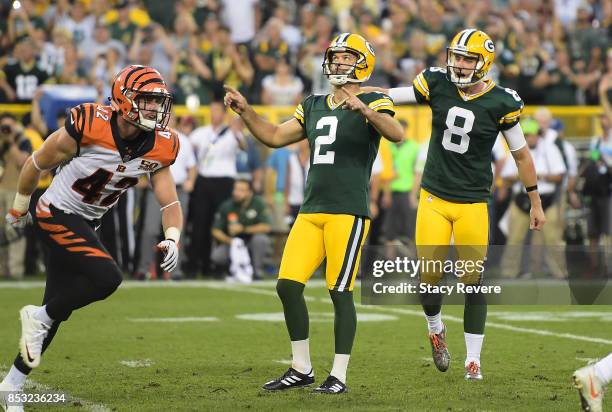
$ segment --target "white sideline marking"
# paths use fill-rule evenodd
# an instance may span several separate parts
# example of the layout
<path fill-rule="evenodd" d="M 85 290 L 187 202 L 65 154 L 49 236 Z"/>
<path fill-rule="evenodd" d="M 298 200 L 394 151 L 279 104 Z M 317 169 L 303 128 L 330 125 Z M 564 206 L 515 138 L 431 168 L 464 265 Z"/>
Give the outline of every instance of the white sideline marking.
<path fill-rule="evenodd" d="M 487 322 L 487 327 L 543 336 L 549 336 L 571 340 L 610 345 L 612 345 L 612 340 L 578 335 L 567 333 L 562 333 L 545 330 L 526 328 L 495 322 Z M 355 306 L 363 309 L 380 311 L 419 317 L 424 318 L 423 312 L 419 310 L 415 310 L 380 306 L 366 305 L 355 303 Z M 459 323 L 463 324 L 463 319 L 455 316 L 447 315 L 443 316 L 444 321 Z M 250 293 L 259 293 L 261 290 L 256 291 L 248 288 L 236 288 L 226 287 L 227 290 Z M 310 300 L 316 300 L 320 302 L 331 304 L 330 299 L 310 297 Z M 217 288 L 206 284 L 202 287 L 206 287 Z"/>
<path fill-rule="evenodd" d="M 128 321 L 140 323 L 152 322 L 167 323 L 173 323 L 196 322 L 212 322 L 219 321 L 219 318 L 215 317 L 159 317 L 155 318 L 127 318 Z"/>
<path fill-rule="evenodd" d="M 121 364 L 128 367 L 133 368 L 140 368 L 149 367 L 153 365 L 155 363 L 150 359 L 144 359 L 142 360 L 123 360 L 119 362 Z"/>
<path fill-rule="evenodd" d="M 72 403 L 80 403 L 84 409 L 94 412 L 112 412 L 106 405 L 98 403 L 91 402 L 84 399 L 73 396 L 66 392 L 32 380 L 29 377 L 26 381 L 25 386 L 26 391 L 38 393 L 61 393 L 65 394 L 67 399 L 66 403 L 57 405 L 63 405 L 67 408 L 72 408 Z M 3 364 L 0 368 L 0 375 L 4 376 L 9 371 Z"/>

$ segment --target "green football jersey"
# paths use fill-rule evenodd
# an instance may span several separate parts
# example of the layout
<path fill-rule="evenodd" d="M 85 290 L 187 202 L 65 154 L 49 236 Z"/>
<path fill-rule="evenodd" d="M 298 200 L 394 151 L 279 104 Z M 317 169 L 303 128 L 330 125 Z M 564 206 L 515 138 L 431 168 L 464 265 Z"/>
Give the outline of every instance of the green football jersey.
<path fill-rule="evenodd" d="M 362 216 L 369 216 L 369 183 L 372 166 L 377 153 L 381 136 L 375 128 L 369 124 L 364 116 L 360 113 L 333 106 L 332 95 L 311 95 L 305 99 L 296 108 L 294 116 L 304 128 L 310 147 L 310 166 L 307 179 L 303 203 L 300 210 L 301 213 L 321 213 L 348 214 Z M 394 115 L 393 101 L 386 95 L 379 93 L 359 93 L 358 98 L 374 110 Z"/>
<path fill-rule="evenodd" d="M 485 202 L 489 199 L 492 182 L 492 148 L 499 133 L 516 125 L 524 106 L 522 100 L 514 90 L 497 86 L 493 81 L 487 81 L 485 89 L 479 94 L 468 97 L 446 78 L 446 68 L 432 67 L 420 73 L 413 82 L 417 102 L 430 104 L 432 112 L 432 129 L 427 158 L 422 180 L 422 187 L 433 194 L 446 200 L 460 202 Z"/>

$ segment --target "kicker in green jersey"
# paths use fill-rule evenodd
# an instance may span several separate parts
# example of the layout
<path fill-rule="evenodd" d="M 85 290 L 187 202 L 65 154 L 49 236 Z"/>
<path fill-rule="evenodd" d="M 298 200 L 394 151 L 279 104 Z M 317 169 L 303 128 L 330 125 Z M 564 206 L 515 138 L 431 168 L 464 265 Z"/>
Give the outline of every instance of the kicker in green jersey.
<path fill-rule="evenodd" d="M 422 187 L 438 197 L 451 201 L 464 202 L 485 202 L 489 199 L 492 182 L 492 148 L 499 133 L 517 124 L 524 106 L 522 100 L 514 90 L 497 86 L 492 80 L 485 80 L 486 88 L 476 95 L 467 96 L 456 86 L 447 79 L 446 68 L 432 67 L 420 73 L 413 82 L 417 102 L 430 104 L 432 112 L 432 129 L 427 158 L 422 180 Z"/>
<path fill-rule="evenodd" d="M 305 99 L 296 108 L 294 116 L 304 128 L 310 147 L 310 167 L 307 179 L 304 200 L 299 213 L 319 213 L 348 214 L 360 216 L 369 216 L 369 184 L 372 165 L 376 156 L 381 136 L 375 128 L 369 124 L 364 116 L 360 113 L 334 106 L 331 95 L 311 95 Z M 373 110 L 395 115 L 393 101 L 386 95 L 379 93 L 359 93 L 357 97 Z"/>

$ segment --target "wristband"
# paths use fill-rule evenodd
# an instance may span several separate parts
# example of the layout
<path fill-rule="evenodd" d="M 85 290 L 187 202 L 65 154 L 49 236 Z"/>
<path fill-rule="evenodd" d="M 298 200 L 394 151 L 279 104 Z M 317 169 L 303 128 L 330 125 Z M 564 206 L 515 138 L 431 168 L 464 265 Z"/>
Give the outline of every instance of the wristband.
<path fill-rule="evenodd" d="M 175 227 L 170 227 L 166 229 L 164 233 L 167 240 L 171 240 L 178 244 L 179 242 L 180 237 L 181 233 L 179 229 Z"/>
<path fill-rule="evenodd" d="M 23 214 L 24 213 L 28 211 L 31 196 L 29 195 L 24 195 L 20 193 L 17 193 L 15 197 L 13 205 L 13 209 Z"/>
<path fill-rule="evenodd" d="M 530 186 L 525 188 L 526 192 L 536 191 L 538 188 L 537 183 L 536 185 Z"/>

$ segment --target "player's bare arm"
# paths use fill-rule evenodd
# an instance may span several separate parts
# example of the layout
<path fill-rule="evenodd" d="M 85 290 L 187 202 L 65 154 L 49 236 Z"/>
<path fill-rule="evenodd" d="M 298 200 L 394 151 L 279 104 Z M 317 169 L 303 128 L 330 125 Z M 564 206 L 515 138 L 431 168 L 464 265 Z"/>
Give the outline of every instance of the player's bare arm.
<path fill-rule="evenodd" d="M 175 182 L 169 170 L 169 167 L 164 167 L 151 176 L 151 181 L 156 199 L 157 199 L 162 209 L 162 225 L 165 232 L 169 227 L 174 227 L 178 229 L 182 229 L 183 222 L 182 209 L 177 196 Z"/>
<path fill-rule="evenodd" d="M 389 96 L 393 100 L 394 104 L 413 104 L 417 103 L 416 96 L 414 90 L 414 86 L 390 88 L 388 89 L 379 87 L 367 86 L 360 89 L 365 92 L 376 92 L 385 94 Z"/>
<path fill-rule="evenodd" d="M 20 172 L 16 197 L 12 208 L 9 212 L 14 218 L 18 219 L 25 216 L 29 207 L 30 197 L 36 188 L 42 173 L 54 168 L 62 163 L 71 159 L 76 154 L 77 148 L 77 142 L 70 136 L 63 126 L 48 137 L 39 150 L 35 151 L 25 162 Z"/>
<path fill-rule="evenodd" d="M 304 131 L 298 120 L 294 118 L 279 125 L 275 125 L 256 113 L 254 109 L 249 105 L 245 97 L 235 89 L 226 85 L 224 86 L 226 93 L 224 99 L 224 103 L 240 116 L 254 137 L 266 145 L 273 148 L 282 147 L 301 140 L 306 137 Z"/>
<path fill-rule="evenodd" d="M 164 258 L 161 264 L 162 269 L 169 272 L 173 271 L 178 264 L 178 245 L 183 223 L 182 209 L 176 191 L 176 185 L 168 167 L 164 167 L 151 176 L 151 181 L 155 196 L 161 206 L 162 216 L 162 225 L 166 239 L 156 246 L 164 252 Z"/>
<path fill-rule="evenodd" d="M 346 95 L 346 99 L 344 103 L 343 108 L 359 112 L 365 117 L 368 121 L 380 134 L 380 135 L 393 142 L 401 142 L 404 137 L 403 129 L 400 123 L 389 114 L 377 111 L 370 108 L 351 91 L 346 87 L 339 89 Z"/>

